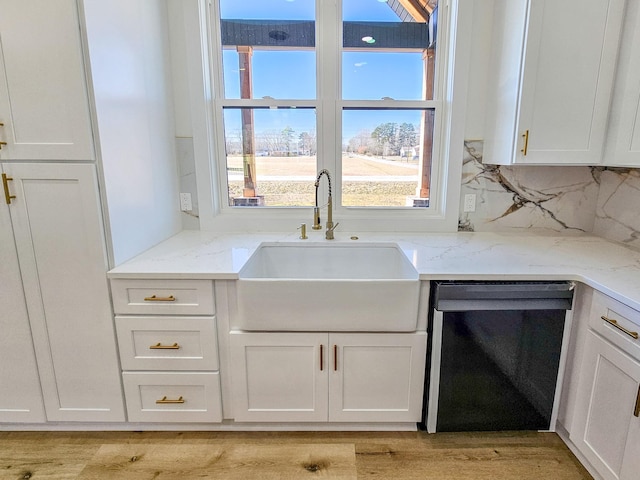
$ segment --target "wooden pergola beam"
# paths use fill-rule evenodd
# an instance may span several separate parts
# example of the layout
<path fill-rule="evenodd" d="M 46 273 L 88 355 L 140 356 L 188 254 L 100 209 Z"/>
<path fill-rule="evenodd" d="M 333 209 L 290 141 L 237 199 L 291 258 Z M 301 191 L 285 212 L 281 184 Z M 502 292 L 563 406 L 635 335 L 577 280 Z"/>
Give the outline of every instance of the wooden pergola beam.
<path fill-rule="evenodd" d="M 427 10 L 428 5 L 428 1 L 418 0 L 398 0 L 399 2 L 405 9 L 417 22 L 424 23 L 428 23 L 430 16 L 430 11 Z"/>
<path fill-rule="evenodd" d="M 419 0 L 420 3 L 423 7 L 430 15 L 432 14 L 435 7 L 436 4 L 437 6 L 437 1 L 429 0 Z"/>

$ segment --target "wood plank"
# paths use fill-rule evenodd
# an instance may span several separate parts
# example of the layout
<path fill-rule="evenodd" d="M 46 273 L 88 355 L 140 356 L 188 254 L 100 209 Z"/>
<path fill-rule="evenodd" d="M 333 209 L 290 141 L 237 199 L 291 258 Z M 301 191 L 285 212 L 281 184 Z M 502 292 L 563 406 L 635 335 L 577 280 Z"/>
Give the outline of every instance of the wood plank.
<path fill-rule="evenodd" d="M 12 480 L 33 478 L 40 479 L 76 479 L 87 463 L 99 449 L 99 445 L 74 445 L 66 444 L 58 445 L 45 442 L 44 448 L 36 447 L 29 443 L 0 441 L 0 480 Z"/>
<path fill-rule="evenodd" d="M 358 445 L 356 450 L 359 478 L 390 478 L 397 472 L 402 472 L 402 479 L 446 479 L 450 478 L 476 480 L 497 478 L 519 480 L 552 478 L 556 480 L 574 480 L 591 478 L 582 468 L 574 463 L 565 452 L 559 452 L 555 449 L 536 446 L 509 448 L 489 448 L 485 447 L 475 448 L 414 448 L 405 446 L 399 450 L 396 446 L 372 445 Z"/>
<path fill-rule="evenodd" d="M 556 434 L 533 432 L 485 432 L 428 434 L 422 432 L 0 432 L 0 480 L 16 480 L 28 474 L 36 478 L 97 478 L 185 478 L 247 479 L 257 478 L 300 479 L 312 475 L 329 478 L 460 479 L 541 479 L 550 478 L 562 480 L 591 479 L 589 475 Z"/>
<path fill-rule="evenodd" d="M 355 464 L 355 453 L 353 445 L 334 444 L 310 445 L 196 445 L 192 444 L 166 445 L 115 444 L 102 446 L 80 475 L 78 479 L 108 479 L 112 478 L 144 480 L 149 479 L 164 480 L 193 477 L 235 479 L 299 479 L 312 474 L 331 479 L 355 480 L 357 478 Z"/>

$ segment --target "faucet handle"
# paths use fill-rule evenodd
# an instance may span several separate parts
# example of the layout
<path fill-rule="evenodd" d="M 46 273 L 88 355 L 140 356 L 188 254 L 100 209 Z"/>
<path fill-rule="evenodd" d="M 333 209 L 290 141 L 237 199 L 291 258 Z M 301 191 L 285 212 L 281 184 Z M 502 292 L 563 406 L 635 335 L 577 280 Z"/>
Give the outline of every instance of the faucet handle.
<path fill-rule="evenodd" d="M 334 239 L 334 232 L 335 228 L 339 225 L 339 222 L 337 222 L 337 223 L 329 225 L 328 223 L 326 232 L 325 237 L 327 240 L 331 240 Z"/>

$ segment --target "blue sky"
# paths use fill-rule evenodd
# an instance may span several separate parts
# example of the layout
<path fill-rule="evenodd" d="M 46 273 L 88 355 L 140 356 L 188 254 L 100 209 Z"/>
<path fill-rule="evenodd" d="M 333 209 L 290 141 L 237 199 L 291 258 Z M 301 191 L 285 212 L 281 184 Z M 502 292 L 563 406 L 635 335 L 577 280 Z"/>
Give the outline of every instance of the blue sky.
<path fill-rule="evenodd" d="M 248 19 L 311 20 L 315 20 L 315 0 L 220 0 L 221 18 L 234 19 Z M 398 21 L 397 17 L 384 1 L 376 0 L 343 0 L 343 14 L 344 20 L 375 21 Z"/>
<path fill-rule="evenodd" d="M 342 63 L 343 85 L 343 98 L 351 100 L 375 100 L 387 97 L 398 99 L 420 99 L 423 65 L 420 53 L 356 52 L 350 51 L 343 54 Z M 314 51 L 267 51 L 256 49 L 252 57 L 253 69 L 253 98 L 270 97 L 292 99 L 314 99 L 316 95 L 316 63 Z M 232 19 L 315 20 L 315 0 L 220 0 L 222 18 Z M 255 112 L 256 128 L 277 129 L 289 125 L 298 132 L 316 128 L 314 111 L 302 111 L 278 110 L 278 112 Z M 377 0 L 343 0 L 343 18 L 348 21 L 399 21 L 398 17 L 385 2 Z M 377 125 L 386 121 L 415 123 L 420 114 L 415 112 L 399 112 L 393 116 L 388 112 L 371 111 L 359 115 L 355 112 L 345 113 L 344 135 L 348 138 L 364 128 L 373 129 Z M 236 50 L 225 50 L 223 54 L 225 93 L 226 98 L 240 98 L 238 60 Z M 227 118 L 231 122 L 240 115 L 232 115 Z"/>

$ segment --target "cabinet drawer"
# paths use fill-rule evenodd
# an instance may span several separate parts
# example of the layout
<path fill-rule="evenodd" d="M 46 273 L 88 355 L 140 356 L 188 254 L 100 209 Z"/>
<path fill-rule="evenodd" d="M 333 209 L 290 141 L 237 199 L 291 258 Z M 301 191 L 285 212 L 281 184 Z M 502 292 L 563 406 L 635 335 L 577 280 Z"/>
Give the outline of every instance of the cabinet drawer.
<path fill-rule="evenodd" d="M 640 360 L 640 339 L 634 337 L 640 336 L 640 312 L 629 307 L 599 292 L 594 292 L 590 318 L 590 328 L 598 333 L 635 358 Z"/>
<path fill-rule="evenodd" d="M 123 380 L 129 422 L 222 422 L 222 417 L 220 383 L 218 372 L 183 373 L 149 372 L 145 373 L 133 372 L 123 372 Z"/>
<path fill-rule="evenodd" d="M 126 314 L 192 315 L 213 315 L 215 311 L 214 305 L 213 282 L 208 280 L 141 280 L 111 279 L 113 301 L 115 313 Z"/>
<path fill-rule="evenodd" d="M 123 370 L 218 370 L 217 342 L 214 317 L 144 317 L 116 316 L 116 325 L 121 361 Z"/>

